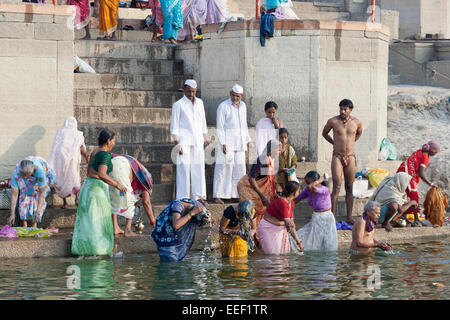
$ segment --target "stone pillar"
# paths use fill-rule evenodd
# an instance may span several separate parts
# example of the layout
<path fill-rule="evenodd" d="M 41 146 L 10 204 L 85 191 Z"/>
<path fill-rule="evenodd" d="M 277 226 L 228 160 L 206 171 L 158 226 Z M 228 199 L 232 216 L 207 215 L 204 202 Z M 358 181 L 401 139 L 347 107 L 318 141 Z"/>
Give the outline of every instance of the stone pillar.
<path fill-rule="evenodd" d="M 8 3 L 0 2 L 0 127 L 2 139 L 0 139 L 0 178 L 10 175 L 18 161 L 29 155 L 37 155 L 47 159 L 51 148 L 56 131 L 63 125 L 65 119 L 73 114 L 73 66 L 74 44 L 73 17 L 75 11 L 73 6 L 64 6 L 42 5 L 27 3 Z"/>

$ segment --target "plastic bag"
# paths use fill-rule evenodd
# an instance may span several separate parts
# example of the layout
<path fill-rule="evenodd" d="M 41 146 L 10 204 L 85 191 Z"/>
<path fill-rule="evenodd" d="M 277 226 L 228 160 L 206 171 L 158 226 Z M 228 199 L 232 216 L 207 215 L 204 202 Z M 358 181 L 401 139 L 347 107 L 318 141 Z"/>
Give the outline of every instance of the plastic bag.
<path fill-rule="evenodd" d="M 10 225 L 5 225 L 0 231 L 0 236 L 2 237 L 13 238 L 17 238 L 19 237 L 17 233 L 14 228 L 9 226 Z"/>
<path fill-rule="evenodd" d="M 288 176 L 288 181 L 294 181 L 298 183 L 299 183 L 299 181 L 296 175 L 296 171 L 295 168 L 293 168 L 287 172 Z"/>
<path fill-rule="evenodd" d="M 377 169 L 369 170 L 367 173 L 370 185 L 375 188 L 383 181 L 385 177 L 391 174 L 391 172 L 385 170 L 380 168 L 375 168 Z"/>
<path fill-rule="evenodd" d="M 361 176 L 360 176 L 356 178 L 353 184 L 353 196 L 356 198 L 360 198 L 360 196 L 368 191 L 369 187 L 369 180 L 368 180 Z"/>
<path fill-rule="evenodd" d="M 396 148 L 387 138 L 383 138 L 383 139 L 380 146 L 379 159 L 380 160 L 384 161 L 385 160 L 396 160 L 397 158 L 397 152 Z"/>
<path fill-rule="evenodd" d="M 75 54 L 74 59 L 74 66 L 78 66 L 78 71 L 81 73 L 96 73 L 96 71 L 88 64 L 77 56 Z"/>

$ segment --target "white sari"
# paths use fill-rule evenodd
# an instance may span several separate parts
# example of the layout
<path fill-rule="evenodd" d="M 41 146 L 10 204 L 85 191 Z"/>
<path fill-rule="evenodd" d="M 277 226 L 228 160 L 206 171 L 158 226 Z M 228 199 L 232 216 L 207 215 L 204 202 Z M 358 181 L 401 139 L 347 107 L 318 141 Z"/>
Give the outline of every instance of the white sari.
<path fill-rule="evenodd" d="M 112 214 L 120 215 L 128 219 L 132 219 L 134 215 L 135 211 L 135 204 L 138 199 L 135 195 L 131 185 L 130 176 L 132 170 L 128 159 L 122 156 L 117 156 L 112 159 L 113 169 L 110 175 L 112 179 L 117 180 L 121 184 L 127 188 L 126 193 L 121 195 L 121 192 L 116 188 L 110 186 L 109 190 L 110 192 L 111 205 L 112 209 Z"/>
<path fill-rule="evenodd" d="M 77 120 L 73 117 L 68 117 L 65 121 L 63 127 L 57 131 L 50 153 L 48 163 L 55 171 L 57 179 L 57 183 L 55 187 L 56 191 L 60 197 L 64 198 L 76 193 L 79 191 L 81 184 L 80 172 L 81 154 L 80 148 L 85 145 L 83 133 L 77 129 Z"/>

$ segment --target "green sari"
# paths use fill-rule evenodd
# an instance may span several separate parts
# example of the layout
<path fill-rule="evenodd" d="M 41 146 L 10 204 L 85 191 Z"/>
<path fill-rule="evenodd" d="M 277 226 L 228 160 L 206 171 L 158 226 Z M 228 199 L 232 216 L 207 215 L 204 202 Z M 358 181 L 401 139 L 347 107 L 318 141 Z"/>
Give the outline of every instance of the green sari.
<path fill-rule="evenodd" d="M 114 237 L 112 217 L 112 212 L 109 194 L 109 186 L 104 182 L 98 179 L 87 177 L 80 192 L 78 209 L 72 241 L 72 255 L 112 255 L 114 243 Z M 98 165 L 103 164 L 108 166 L 108 172 L 112 171 L 111 157 L 108 153 L 101 151 L 95 155 L 94 159 L 90 161 L 90 166 L 98 169 Z"/>

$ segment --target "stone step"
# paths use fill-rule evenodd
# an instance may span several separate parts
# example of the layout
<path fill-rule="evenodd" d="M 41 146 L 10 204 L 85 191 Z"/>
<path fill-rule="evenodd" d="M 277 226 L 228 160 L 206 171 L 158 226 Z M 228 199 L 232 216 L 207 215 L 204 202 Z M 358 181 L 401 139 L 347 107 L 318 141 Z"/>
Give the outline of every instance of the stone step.
<path fill-rule="evenodd" d="M 175 45 L 158 43 L 142 42 L 117 41 L 89 40 L 78 40 L 74 42 L 74 51 L 76 55 L 83 59 L 86 58 L 94 58 L 98 57 L 113 58 L 138 59 L 162 59 L 175 60 Z"/>
<path fill-rule="evenodd" d="M 74 90 L 81 89 L 114 89 L 156 91 L 175 91 L 183 87 L 185 80 L 189 78 L 189 76 L 179 75 L 142 75 L 120 74 L 98 74 L 78 73 L 74 75 Z"/>
<path fill-rule="evenodd" d="M 153 107 L 157 108 L 166 107 L 170 108 L 174 102 L 178 100 L 183 96 L 183 92 L 177 91 L 146 91 L 128 90 L 106 89 L 96 89 L 89 88 L 85 89 L 74 89 L 74 106 L 84 106 L 99 107 L 103 106 L 114 107 Z"/>
<path fill-rule="evenodd" d="M 296 11 L 296 13 L 300 20 L 305 20 L 336 21 L 346 21 L 350 20 L 350 13 L 346 12 L 330 12 L 326 11 L 310 12 Z"/>
<path fill-rule="evenodd" d="M 171 142 L 169 126 L 150 125 L 148 124 L 140 124 L 128 125 L 130 124 L 118 125 L 115 124 L 109 125 L 107 127 L 117 133 L 117 137 L 116 144 L 130 144 L 134 143 L 137 144 L 148 143 L 155 144 L 160 143 L 167 144 Z M 84 133 L 85 141 L 87 145 L 97 145 L 97 138 L 101 130 L 105 129 L 105 125 L 79 124 L 77 128 Z"/>
<path fill-rule="evenodd" d="M 76 208 L 63 209 L 56 207 L 48 207 L 45 212 L 42 218 L 42 222 L 37 226 L 45 228 L 50 226 L 54 226 L 57 228 L 74 228 L 76 217 Z M 297 204 L 294 209 L 294 219 L 297 225 L 301 225 L 308 221 L 312 215 L 312 210 L 308 204 L 304 201 Z M 217 226 L 223 214 L 223 211 L 231 204 L 218 204 L 210 203 L 206 206 L 216 221 L 216 226 Z M 155 185 L 152 196 L 152 207 L 154 215 L 157 217 L 167 205 L 170 201 L 162 203 L 158 203 L 157 199 L 159 191 Z M 336 217 L 337 222 L 338 221 L 344 220 L 346 216 L 345 201 L 342 197 L 338 201 Z M 367 200 L 361 199 L 355 199 L 353 207 L 353 216 L 356 217 L 361 215 L 363 211 L 363 208 Z M 133 219 L 134 223 L 141 215 L 147 229 L 149 226 L 149 221 L 143 209 L 138 209 Z M 9 216 L 9 210 L 0 210 L 0 224 L 5 225 Z M 121 217 L 118 217 L 119 225 L 124 226 L 125 224 L 125 219 Z M 167 192 L 171 190 L 166 188 L 158 186 L 163 191 Z M 19 226 L 20 222 L 16 216 L 16 226 Z"/>
<path fill-rule="evenodd" d="M 144 29 L 145 25 L 145 21 L 134 20 L 131 24 L 136 30 L 123 30 L 122 28 L 126 25 L 130 25 L 130 22 L 122 21 L 118 21 L 118 28 L 115 33 L 116 41 L 139 42 L 151 42 L 153 36 L 153 32 Z M 104 41 L 97 38 L 101 38 L 99 29 L 90 25 L 89 31 L 90 35 L 89 41 Z M 74 30 L 74 36 L 75 40 L 80 40 L 85 37 L 86 33 L 85 28 L 80 30 Z"/>
<path fill-rule="evenodd" d="M 159 125 L 170 124 L 171 118 L 171 109 L 169 108 L 123 107 L 94 107 L 74 106 L 74 115 L 79 123 L 90 124 L 97 124 L 101 123 L 106 125 L 115 124 L 152 124 Z"/>
<path fill-rule="evenodd" d="M 97 73 L 122 74 L 145 75 L 183 75 L 183 60 L 157 60 L 135 59 L 102 58 L 86 58 L 85 60 Z"/>

